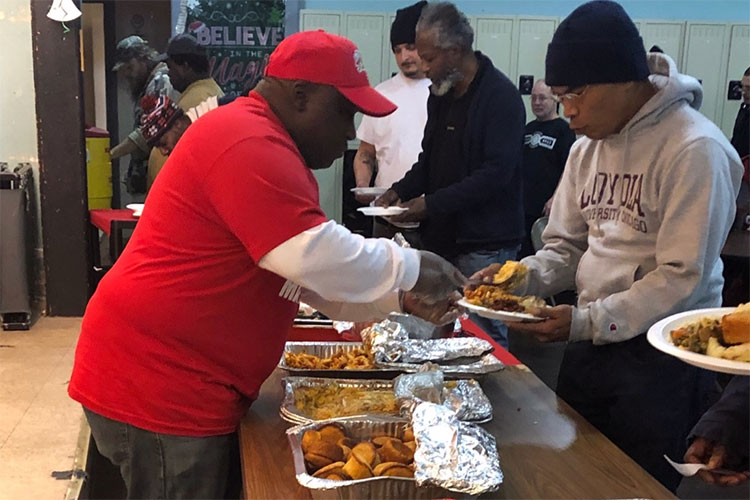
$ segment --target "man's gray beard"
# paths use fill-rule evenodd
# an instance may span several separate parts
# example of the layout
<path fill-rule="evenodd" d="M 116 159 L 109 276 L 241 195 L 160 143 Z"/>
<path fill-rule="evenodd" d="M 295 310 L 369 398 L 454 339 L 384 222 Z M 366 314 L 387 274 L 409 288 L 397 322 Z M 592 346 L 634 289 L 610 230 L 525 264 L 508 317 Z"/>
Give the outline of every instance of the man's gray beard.
<path fill-rule="evenodd" d="M 436 96 L 443 96 L 447 94 L 454 86 L 459 81 L 463 80 L 464 76 L 457 68 L 453 68 L 443 80 L 437 84 L 433 82 L 432 86 L 430 88 L 431 93 Z"/>

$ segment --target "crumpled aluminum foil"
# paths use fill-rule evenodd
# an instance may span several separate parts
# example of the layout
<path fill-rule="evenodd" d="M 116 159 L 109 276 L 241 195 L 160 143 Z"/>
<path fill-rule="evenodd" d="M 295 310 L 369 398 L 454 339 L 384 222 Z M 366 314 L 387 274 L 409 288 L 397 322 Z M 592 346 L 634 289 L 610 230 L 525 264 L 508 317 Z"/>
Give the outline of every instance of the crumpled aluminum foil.
<path fill-rule="evenodd" d="M 401 375 L 395 379 L 393 388 L 395 397 L 397 401 L 417 400 L 419 402 L 429 402 L 441 404 L 443 400 L 444 377 L 442 372 L 438 370 L 430 370 L 411 374 Z"/>
<path fill-rule="evenodd" d="M 464 421 L 487 421 L 492 418 L 493 410 L 491 403 L 479 384 L 476 380 L 471 380 L 464 379 L 456 381 L 455 388 L 443 387 L 443 406 L 449 408 L 456 413 L 458 419 Z"/>
<path fill-rule="evenodd" d="M 459 420 L 483 423 L 492 419 L 493 411 L 492 405 L 476 380 L 461 380 L 445 383 L 442 371 L 434 363 L 426 363 L 417 373 L 401 375 L 395 379 L 393 387 L 395 397 L 399 403 L 402 415 L 409 416 L 421 402 L 439 403 L 454 412 Z"/>
<path fill-rule="evenodd" d="M 473 337 L 430 339 L 409 339 L 407 330 L 399 323 L 390 320 L 386 320 L 365 329 L 362 333 L 364 343 L 369 346 L 376 362 L 383 363 L 422 363 L 428 361 L 448 361 L 463 358 L 477 358 L 493 349 L 492 345 L 485 340 Z"/>
<path fill-rule="evenodd" d="M 493 436 L 476 425 L 459 421 L 453 411 L 443 406 L 425 402 L 418 405 L 412 416 L 413 431 L 418 444 L 414 459 L 415 469 L 415 478 L 419 486 L 431 485 L 471 495 L 478 495 L 498 489 L 503 480 L 503 475 L 500 465 L 496 442 Z"/>

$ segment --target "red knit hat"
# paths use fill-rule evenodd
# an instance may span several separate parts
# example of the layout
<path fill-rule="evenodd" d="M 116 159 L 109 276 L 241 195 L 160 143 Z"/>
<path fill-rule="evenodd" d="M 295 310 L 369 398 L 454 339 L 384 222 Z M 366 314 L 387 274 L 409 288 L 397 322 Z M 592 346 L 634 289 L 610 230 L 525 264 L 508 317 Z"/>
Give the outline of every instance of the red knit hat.
<path fill-rule="evenodd" d="M 348 39 L 319 30 L 302 32 L 291 35 L 283 40 L 272 53 L 265 71 L 266 76 L 292 80 L 301 80 L 333 86 L 366 115 L 381 117 L 391 114 L 398 107 L 370 86 L 361 56 L 355 44 Z"/>
<path fill-rule="evenodd" d="M 182 109 L 166 95 L 153 95 L 149 94 L 144 96 L 141 100 L 141 107 L 143 111 L 140 121 L 141 132 L 148 145 L 153 147 L 159 139 L 183 113 Z"/>

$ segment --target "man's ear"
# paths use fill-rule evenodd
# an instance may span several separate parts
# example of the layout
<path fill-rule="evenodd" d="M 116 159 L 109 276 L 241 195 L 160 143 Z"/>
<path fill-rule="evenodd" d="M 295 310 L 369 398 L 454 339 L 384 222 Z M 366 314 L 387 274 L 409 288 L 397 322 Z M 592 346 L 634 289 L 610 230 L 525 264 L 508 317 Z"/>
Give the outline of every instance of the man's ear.
<path fill-rule="evenodd" d="M 292 100 L 295 110 L 299 112 L 303 112 L 307 109 L 312 88 L 309 82 L 298 80 L 292 84 Z"/>

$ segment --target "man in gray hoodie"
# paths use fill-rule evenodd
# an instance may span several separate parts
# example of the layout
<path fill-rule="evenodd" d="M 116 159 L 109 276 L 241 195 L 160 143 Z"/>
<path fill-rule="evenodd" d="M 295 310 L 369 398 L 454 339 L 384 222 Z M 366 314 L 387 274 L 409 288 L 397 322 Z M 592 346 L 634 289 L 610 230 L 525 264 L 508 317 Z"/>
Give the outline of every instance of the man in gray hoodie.
<path fill-rule="evenodd" d="M 731 225 L 742 171 L 738 156 L 719 128 L 698 112 L 703 94 L 698 80 L 678 73 L 674 62 L 666 54 L 646 54 L 636 26 L 617 2 L 593 1 L 579 7 L 560 24 L 548 48 L 545 79 L 577 134 L 586 136 L 573 145 L 552 206 L 551 218 L 543 237 L 545 248 L 522 261 L 529 269 L 529 281 L 517 292 L 549 296 L 575 286 L 580 296 L 576 307 L 563 305 L 544 310 L 547 321 L 515 327 L 545 341 L 568 341 L 559 375 L 557 393 L 669 489 L 676 490 L 680 478 L 661 457 L 665 453 L 676 459 L 683 456 L 685 436 L 700 414 L 696 391 L 710 375 L 650 347 L 644 335 L 648 328 L 662 318 L 681 311 L 721 305 L 722 265 L 719 255 Z M 482 275 L 495 271 L 488 267 Z"/>

